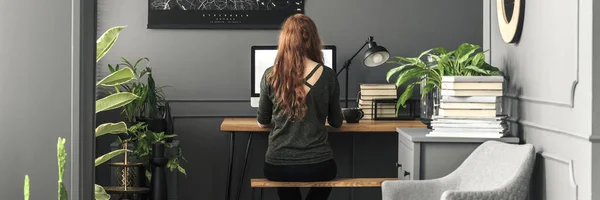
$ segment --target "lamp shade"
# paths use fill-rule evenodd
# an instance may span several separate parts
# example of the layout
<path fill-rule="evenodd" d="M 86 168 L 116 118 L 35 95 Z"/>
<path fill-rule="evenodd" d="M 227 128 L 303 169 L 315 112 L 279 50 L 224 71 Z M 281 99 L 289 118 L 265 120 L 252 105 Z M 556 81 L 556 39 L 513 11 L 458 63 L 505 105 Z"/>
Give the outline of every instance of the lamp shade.
<path fill-rule="evenodd" d="M 369 49 L 365 52 L 364 61 L 363 61 L 366 66 L 371 67 L 376 67 L 381 65 L 387 62 L 387 61 L 390 57 L 390 55 L 386 48 L 377 45 L 376 43 L 371 41 L 370 43 L 369 41 Z"/>

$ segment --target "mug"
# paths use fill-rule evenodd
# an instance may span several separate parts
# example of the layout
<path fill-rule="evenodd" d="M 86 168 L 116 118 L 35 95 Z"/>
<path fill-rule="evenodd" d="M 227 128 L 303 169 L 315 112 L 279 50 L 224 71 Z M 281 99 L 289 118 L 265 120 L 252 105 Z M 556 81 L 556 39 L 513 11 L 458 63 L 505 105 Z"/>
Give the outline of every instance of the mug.
<path fill-rule="evenodd" d="M 345 119 L 347 123 L 358 123 L 360 119 L 361 119 L 364 117 L 364 113 L 362 109 L 363 108 L 344 108 L 342 109 L 344 118 Z"/>

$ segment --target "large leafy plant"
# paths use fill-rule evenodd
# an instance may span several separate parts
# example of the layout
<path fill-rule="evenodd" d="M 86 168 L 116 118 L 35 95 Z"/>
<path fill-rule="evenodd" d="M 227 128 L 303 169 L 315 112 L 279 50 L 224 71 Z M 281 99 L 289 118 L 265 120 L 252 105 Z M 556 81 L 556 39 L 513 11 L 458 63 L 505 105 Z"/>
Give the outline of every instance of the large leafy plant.
<path fill-rule="evenodd" d="M 388 82 L 394 77 L 396 77 L 395 84 L 399 87 L 405 83 L 409 83 L 399 99 L 397 108 L 404 107 L 407 100 L 411 98 L 413 93 L 414 87 L 418 85 L 422 85 L 423 89 L 421 98 L 423 98 L 435 88 L 441 88 L 442 76 L 494 76 L 498 75 L 502 76 L 504 74 L 497 68 L 492 66 L 485 62 L 485 51 L 478 51 L 481 46 L 467 43 L 463 43 L 455 50 L 449 51 L 442 47 L 427 50 L 423 52 L 417 57 L 410 58 L 406 57 L 396 56 L 396 60 L 388 61 L 399 66 L 388 71 L 386 78 Z M 424 61 L 425 56 L 430 59 Z"/>

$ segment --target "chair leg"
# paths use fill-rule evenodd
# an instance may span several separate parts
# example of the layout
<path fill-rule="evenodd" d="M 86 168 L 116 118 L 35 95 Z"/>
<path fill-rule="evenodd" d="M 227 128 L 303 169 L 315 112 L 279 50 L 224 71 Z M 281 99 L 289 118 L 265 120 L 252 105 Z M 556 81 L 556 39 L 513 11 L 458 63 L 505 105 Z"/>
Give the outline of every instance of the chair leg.
<path fill-rule="evenodd" d="M 255 194 L 254 196 L 255 190 L 255 188 L 251 188 L 251 200 L 254 200 L 255 198 Z"/>

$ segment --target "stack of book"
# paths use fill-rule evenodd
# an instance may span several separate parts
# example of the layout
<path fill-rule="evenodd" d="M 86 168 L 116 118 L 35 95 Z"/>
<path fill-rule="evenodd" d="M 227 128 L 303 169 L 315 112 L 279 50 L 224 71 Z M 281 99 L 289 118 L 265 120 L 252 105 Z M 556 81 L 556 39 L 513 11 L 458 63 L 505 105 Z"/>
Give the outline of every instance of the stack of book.
<path fill-rule="evenodd" d="M 431 124 L 433 131 L 427 136 L 444 137 L 458 137 L 481 138 L 501 138 L 507 133 L 508 129 L 506 121 L 506 117 L 501 117 L 497 116 L 497 98 L 503 94 L 503 77 L 499 76 L 444 76 L 442 80 L 440 107 L 438 116 L 435 116 Z"/>
<path fill-rule="evenodd" d="M 397 90 L 395 84 L 360 84 L 360 91 L 359 108 L 361 108 L 365 114 L 365 119 L 375 119 L 374 100 L 379 99 L 397 99 Z M 396 117 L 396 103 L 378 103 L 376 112 L 378 118 L 391 118 Z"/>

